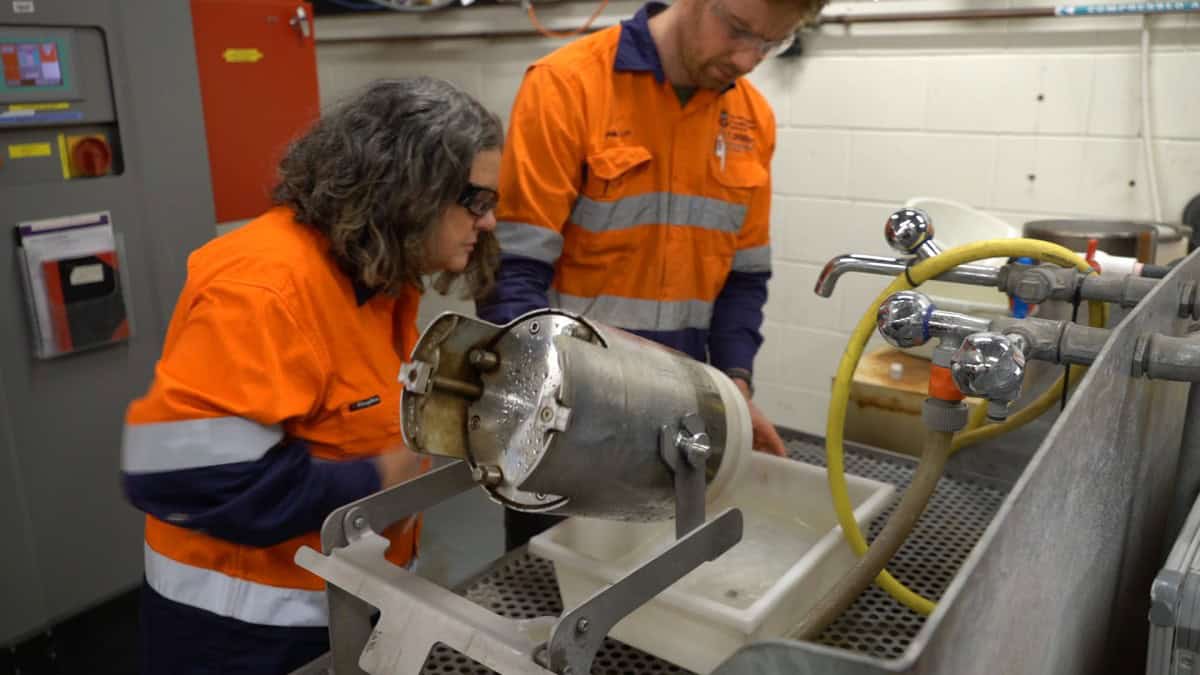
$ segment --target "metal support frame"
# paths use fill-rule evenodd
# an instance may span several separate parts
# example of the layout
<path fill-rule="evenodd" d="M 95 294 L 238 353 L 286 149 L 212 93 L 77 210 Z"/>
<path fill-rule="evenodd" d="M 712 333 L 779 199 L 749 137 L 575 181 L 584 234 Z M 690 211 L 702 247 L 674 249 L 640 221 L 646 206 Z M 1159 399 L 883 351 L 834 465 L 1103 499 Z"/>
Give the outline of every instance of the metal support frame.
<path fill-rule="evenodd" d="M 714 560 L 741 540 L 743 528 L 742 513 L 737 509 L 726 509 L 712 520 L 680 538 L 668 549 L 631 572 L 616 583 L 598 592 L 576 608 L 565 613 L 555 626 L 548 648 L 550 670 L 563 675 L 583 675 L 591 672 L 591 664 L 605 637 L 619 621 L 704 562 Z"/>
<path fill-rule="evenodd" d="M 351 545 L 351 532 L 380 532 L 393 523 L 420 512 L 475 486 L 467 465 L 460 461 L 438 468 L 415 479 L 337 509 L 326 518 L 321 533 L 322 550 L 327 555 Z M 373 607 L 346 589 L 355 587 L 349 584 L 342 586 L 331 582 L 327 586 L 330 616 L 330 638 L 333 670 L 340 675 L 362 675 L 367 673 L 359 667 L 359 659 L 372 633 Z M 301 556 L 308 560 L 321 557 L 306 547 L 297 553 L 297 563 L 308 568 Z M 402 569 L 383 561 L 397 570 Z M 420 578 L 409 574 L 414 579 Z"/>
<path fill-rule="evenodd" d="M 700 565 L 718 557 L 742 539 L 743 516 L 738 509 L 726 509 L 707 523 L 703 523 L 704 459 L 692 467 L 693 457 L 703 445 L 703 432 L 692 430 L 681 420 L 679 434 L 671 439 L 673 454 L 699 478 L 699 521 L 667 549 L 559 618 L 545 617 L 521 621 L 504 618 L 385 559 L 389 541 L 380 534 L 386 527 L 476 486 L 466 462 L 456 461 L 397 486 L 339 508 L 326 519 L 321 534 L 323 555 L 306 546 L 296 553 L 296 563 L 326 580 L 330 609 L 331 668 L 338 675 L 418 674 L 435 643 L 443 643 L 497 672 L 516 675 L 581 675 L 588 672 L 606 634 L 623 618 Z M 694 490 L 686 490 L 689 502 L 680 511 L 689 518 L 695 517 Z"/>

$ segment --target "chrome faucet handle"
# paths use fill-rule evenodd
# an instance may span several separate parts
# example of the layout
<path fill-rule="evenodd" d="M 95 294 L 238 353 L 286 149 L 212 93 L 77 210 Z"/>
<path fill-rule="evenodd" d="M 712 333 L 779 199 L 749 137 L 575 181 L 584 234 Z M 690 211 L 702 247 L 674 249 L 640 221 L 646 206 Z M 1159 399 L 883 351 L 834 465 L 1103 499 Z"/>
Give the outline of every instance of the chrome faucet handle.
<path fill-rule="evenodd" d="M 952 357 L 950 366 L 952 377 L 959 390 L 965 394 L 988 399 L 988 418 L 999 422 L 1007 417 L 1010 404 L 1017 399 L 1021 391 L 1025 369 L 1024 340 L 1017 336 L 1008 336 L 995 332 L 982 332 L 966 336 Z"/>
<path fill-rule="evenodd" d="M 936 308 L 933 302 L 926 295 L 912 291 L 901 291 L 891 294 L 878 309 L 876 320 L 878 332 L 886 341 L 896 347 L 906 348 L 924 345 L 931 337 L 929 320 Z"/>
<path fill-rule="evenodd" d="M 884 235 L 888 245 L 902 254 L 918 256 L 923 259 L 936 255 L 944 250 L 933 240 L 934 232 L 932 220 L 926 212 L 912 208 L 903 208 L 892 213 L 885 223 Z"/>

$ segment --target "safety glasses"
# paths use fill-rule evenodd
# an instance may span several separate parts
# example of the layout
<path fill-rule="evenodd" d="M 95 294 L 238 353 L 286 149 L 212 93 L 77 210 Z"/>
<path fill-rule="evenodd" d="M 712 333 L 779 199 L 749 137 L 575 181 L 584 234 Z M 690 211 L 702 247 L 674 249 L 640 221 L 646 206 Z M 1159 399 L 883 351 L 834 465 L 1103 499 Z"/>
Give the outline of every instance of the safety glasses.
<path fill-rule="evenodd" d="M 468 183 L 464 188 L 456 202 L 477 218 L 482 217 L 497 207 L 499 196 L 497 191 L 491 188 Z"/>
<path fill-rule="evenodd" d="M 755 49 L 765 58 L 779 55 L 791 47 L 795 40 L 795 33 L 790 33 L 787 37 L 777 40 L 768 40 L 748 29 L 742 21 L 728 12 L 718 0 L 713 0 L 709 5 L 710 10 L 722 23 L 730 40 L 739 43 L 743 49 Z"/>

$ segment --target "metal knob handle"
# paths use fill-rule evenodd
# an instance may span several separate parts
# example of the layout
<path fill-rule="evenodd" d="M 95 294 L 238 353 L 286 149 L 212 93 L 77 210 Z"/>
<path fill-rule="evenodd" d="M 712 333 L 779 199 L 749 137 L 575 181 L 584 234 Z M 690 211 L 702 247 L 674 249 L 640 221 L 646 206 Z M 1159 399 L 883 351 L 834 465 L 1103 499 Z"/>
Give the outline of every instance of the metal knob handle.
<path fill-rule="evenodd" d="M 675 438 L 675 446 L 683 455 L 690 466 L 700 468 L 704 466 L 711 451 L 711 441 L 709 435 L 706 433 L 702 419 L 694 413 L 683 416 L 680 421 L 680 425 Z"/>
<path fill-rule="evenodd" d="M 951 359 L 951 373 L 957 387 L 965 394 L 986 398 L 989 402 L 988 415 L 990 419 L 1001 420 L 1007 417 L 1008 406 L 1019 397 L 1022 386 L 1026 360 L 1020 340 L 996 332 L 984 332 L 970 335 L 965 338 Z"/>
<path fill-rule="evenodd" d="M 918 209 L 904 208 L 893 212 L 885 223 L 884 234 L 888 245 L 899 252 L 908 255 L 918 255 L 924 258 L 941 253 L 941 248 L 933 241 L 934 231 L 932 220 L 927 213 Z"/>
<path fill-rule="evenodd" d="M 931 337 L 929 321 L 936 307 L 926 295 L 912 291 L 900 291 L 893 294 L 878 308 L 876 322 L 878 331 L 885 340 L 894 346 L 902 348 L 915 347 L 926 343 Z"/>

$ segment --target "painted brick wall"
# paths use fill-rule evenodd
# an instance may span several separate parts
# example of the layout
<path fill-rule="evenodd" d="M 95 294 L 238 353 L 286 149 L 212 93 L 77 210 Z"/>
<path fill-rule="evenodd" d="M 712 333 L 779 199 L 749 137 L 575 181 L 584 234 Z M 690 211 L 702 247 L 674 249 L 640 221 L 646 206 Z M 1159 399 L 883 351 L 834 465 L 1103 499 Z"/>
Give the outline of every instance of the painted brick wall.
<path fill-rule="evenodd" d="M 751 77 L 774 105 L 780 130 L 774 167 L 773 250 L 775 271 L 764 330 L 767 341 L 756 365 L 760 405 L 781 425 L 823 434 L 830 380 L 850 329 L 884 283 L 883 278 L 845 277 L 833 298 L 819 299 L 811 290 L 821 266 L 831 257 L 846 252 L 889 254 L 881 236 L 885 216 L 914 195 L 958 200 L 1017 225 L 1042 217 L 1151 218 L 1150 191 L 1138 134 L 1140 17 L 869 25 L 832 29 L 805 38 L 803 58 L 765 63 Z M 543 39 L 452 39 L 419 43 L 387 38 L 411 29 L 413 18 L 396 16 L 374 20 L 392 24 L 366 41 L 321 39 L 339 34 L 337 19 L 318 23 L 320 81 L 324 100 L 331 100 L 374 77 L 433 74 L 460 84 L 505 118 L 526 65 L 562 42 Z M 1200 15 L 1153 18 L 1151 72 L 1155 148 L 1164 216 L 1178 221 L 1185 203 L 1200 191 Z M 976 8 L 980 3 L 946 0 L 835 3 L 828 12 Z M 424 303 L 424 321 L 445 309 L 470 311 L 471 304 L 432 296 Z M 632 11 L 636 3 L 613 4 L 604 18 L 611 22 Z M 495 25 L 523 26 L 524 16 L 515 8 Z M 454 31 L 455 16 L 434 20 L 439 30 Z M 995 6 L 1043 5 L 1016 1 Z"/>

